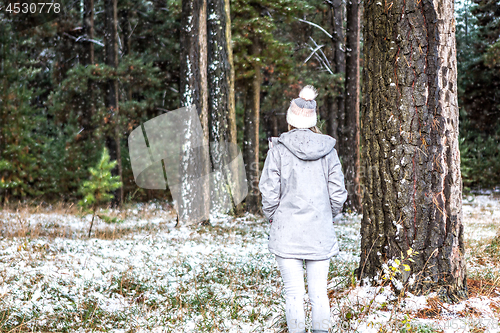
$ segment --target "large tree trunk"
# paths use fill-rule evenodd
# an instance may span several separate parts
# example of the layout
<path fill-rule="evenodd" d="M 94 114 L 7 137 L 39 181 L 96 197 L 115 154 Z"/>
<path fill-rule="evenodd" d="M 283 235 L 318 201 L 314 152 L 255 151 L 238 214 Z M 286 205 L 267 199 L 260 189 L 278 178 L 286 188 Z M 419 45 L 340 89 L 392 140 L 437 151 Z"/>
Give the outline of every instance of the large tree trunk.
<path fill-rule="evenodd" d="M 223 178 L 215 181 L 211 190 L 223 195 L 215 199 L 215 193 L 211 193 L 212 201 L 218 211 L 229 205 L 234 215 L 237 203 L 231 200 L 239 190 L 233 186 L 228 187 L 232 175 L 236 175 L 238 170 L 226 170 L 231 160 L 231 156 L 227 154 L 228 143 L 236 145 L 236 132 L 234 90 L 234 71 L 232 61 L 229 0 L 208 0 L 207 8 L 208 16 L 207 22 L 208 50 L 208 83 L 209 89 L 208 107 L 209 135 L 211 147 L 210 154 L 212 165 L 215 170 L 225 170 L 224 172 L 215 174 Z M 231 193 L 227 193 L 228 188 L 235 189 Z M 228 198 L 230 202 L 225 202 Z"/>
<path fill-rule="evenodd" d="M 349 194 L 345 205 L 355 211 L 361 212 L 361 195 L 359 177 L 360 162 L 359 159 L 359 84 L 359 32 L 360 28 L 359 21 L 359 17 L 358 0 L 348 0 L 346 6 L 347 29 L 346 34 L 346 61 L 344 122 L 342 125 L 342 133 L 339 144 L 342 158 L 346 188 Z"/>
<path fill-rule="evenodd" d="M 109 150 L 111 160 L 117 160 L 117 168 L 113 169 L 113 175 L 119 175 L 122 182 L 122 171 L 121 156 L 120 141 L 119 118 L 119 101 L 118 81 L 110 79 L 106 85 L 106 104 L 108 111 L 108 115 L 111 122 L 111 129 L 106 139 L 106 145 Z M 117 0 L 105 0 L 106 25 L 105 34 L 105 45 L 106 65 L 118 68 L 117 13 Z M 114 193 L 113 203 L 120 206 L 123 202 L 123 188 L 118 188 Z"/>
<path fill-rule="evenodd" d="M 185 163 L 180 166 L 184 175 L 209 175 L 209 153 L 208 146 L 209 142 L 208 119 L 207 61 L 207 5 L 206 0 L 182 0 L 181 37 L 181 78 L 180 85 L 181 107 L 192 105 L 196 106 L 203 133 L 202 141 L 206 148 L 191 151 L 187 150 L 185 154 L 195 153 L 196 157 L 185 156 Z M 197 222 L 192 219 L 201 219 L 202 223 L 209 223 L 210 200 L 209 193 L 210 189 L 208 180 L 204 183 L 191 184 L 186 177 L 182 183 L 181 195 L 177 204 L 179 219 L 184 222 Z M 182 133 L 187 139 L 194 133 Z"/>
<path fill-rule="evenodd" d="M 244 131 L 244 138 L 243 153 L 249 189 L 245 202 L 247 211 L 253 213 L 258 213 L 260 210 L 260 192 L 258 187 L 259 177 L 259 124 L 260 102 L 260 89 L 262 78 L 260 64 L 256 63 L 253 66 L 255 74 L 247 83 L 245 100 Z M 252 55 L 256 55 L 260 53 L 257 37 L 255 37 L 252 46 Z"/>
<path fill-rule="evenodd" d="M 468 296 L 464 255 L 462 212 L 462 191 L 458 142 L 458 120 L 454 8 L 453 0 L 429 1 L 412 1 L 396 0 L 390 3 L 364 2 L 364 69 L 362 117 L 362 158 L 364 169 L 363 219 L 361 226 L 361 256 L 357 274 L 358 279 L 375 277 L 385 261 L 399 256 L 410 248 L 419 252 L 413 259 L 410 272 L 404 272 L 402 283 L 409 282 L 410 275 L 415 275 L 415 283 L 408 289 L 417 294 L 436 289 L 442 300 L 452 303 Z"/>
<path fill-rule="evenodd" d="M 208 86 L 210 87 L 208 105 L 208 113 L 210 133 L 210 139 L 222 139 L 228 142 L 237 143 L 236 117 L 235 104 L 235 78 L 231 40 L 231 29 L 230 6 L 229 0 L 209 0 L 207 5 L 208 11 L 207 25 L 208 61 Z M 215 133 L 214 126 L 217 126 Z"/>

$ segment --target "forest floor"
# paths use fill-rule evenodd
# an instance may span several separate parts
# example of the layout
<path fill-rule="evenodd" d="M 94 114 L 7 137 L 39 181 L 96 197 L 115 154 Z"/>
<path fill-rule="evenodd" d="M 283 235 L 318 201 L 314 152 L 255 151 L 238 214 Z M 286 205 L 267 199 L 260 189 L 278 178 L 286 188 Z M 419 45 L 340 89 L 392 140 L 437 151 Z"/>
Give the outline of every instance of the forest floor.
<path fill-rule="evenodd" d="M 97 218 L 91 237 L 87 237 L 91 215 L 81 215 L 74 206 L 22 206 L 0 210 L 0 332 L 276 332 L 286 332 L 284 289 L 276 261 L 267 248 L 270 225 L 263 219 L 252 215 L 236 218 L 225 216 L 213 217 L 210 226 L 176 226 L 175 217 L 169 204 L 153 203 L 126 205 L 120 211 L 108 209 L 107 214 L 122 219 L 122 223 L 108 224 Z M 500 199 L 491 195 L 464 196 L 463 217 L 465 236 L 469 299 L 453 305 L 440 302 L 435 294 L 416 296 L 409 293 L 398 298 L 390 287 L 360 287 L 353 278 L 353 269 L 358 266 L 360 247 L 360 215 L 338 215 L 335 226 L 342 253 L 331 259 L 328 286 L 332 312 L 332 332 L 500 332 L 500 241 L 496 236 L 500 227 Z M 310 328 L 310 304 L 305 294 L 307 323 Z"/>

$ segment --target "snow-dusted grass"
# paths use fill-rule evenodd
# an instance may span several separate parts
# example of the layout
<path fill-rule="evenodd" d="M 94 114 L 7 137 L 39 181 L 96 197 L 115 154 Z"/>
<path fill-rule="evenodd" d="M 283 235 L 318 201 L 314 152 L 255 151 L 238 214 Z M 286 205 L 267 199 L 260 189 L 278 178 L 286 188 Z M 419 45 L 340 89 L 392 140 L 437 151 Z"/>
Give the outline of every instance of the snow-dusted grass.
<path fill-rule="evenodd" d="M 98 220 L 90 239 L 86 236 L 91 216 L 79 216 L 75 207 L 23 207 L 0 210 L 0 332 L 53 331 L 66 332 L 286 332 L 285 303 L 282 281 L 274 257 L 267 249 L 269 224 L 262 219 L 249 214 L 236 219 L 226 216 L 212 217 L 210 226 L 175 227 L 175 217 L 167 204 L 149 203 L 123 207 L 122 211 L 108 211 L 109 215 L 124 219 L 123 223 L 110 225 Z M 332 258 L 329 275 L 329 294 L 331 301 L 333 332 L 499 332 L 498 323 L 500 316 L 500 288 L 493 288 L 487 285 L 500 286 L 500 244 L 493 241 L 500 225 L 500 201 L 490 196 L 477 196 L 464 199 L 464 218 L 470 299 L 454 305 L 440 303 L 435 295 L 397 297 L 390 288 L 358 287 L 352 275 L 359 261 L 359 215 L 346 215 L 339 217 L 335 224 L 342 254 Z M 310 304 L 306 303 L 306 312 L 310 328 Z"/>

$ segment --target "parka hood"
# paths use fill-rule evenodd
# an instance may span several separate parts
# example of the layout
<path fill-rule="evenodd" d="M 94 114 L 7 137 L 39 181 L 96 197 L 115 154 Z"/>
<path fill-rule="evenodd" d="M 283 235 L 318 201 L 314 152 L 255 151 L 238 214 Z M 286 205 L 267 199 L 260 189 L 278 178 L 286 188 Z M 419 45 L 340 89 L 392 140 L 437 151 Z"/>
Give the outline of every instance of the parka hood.
<path fill-rule="evenodd" d="M 291 131 L 285 132 L 277 139 L 298 158 L 302 160 L 317 160 L 330 153 L 335 146 L 336 140 L 328 135 L 319 134 L 315 133 L 308 129 L 294 129 Z"/>

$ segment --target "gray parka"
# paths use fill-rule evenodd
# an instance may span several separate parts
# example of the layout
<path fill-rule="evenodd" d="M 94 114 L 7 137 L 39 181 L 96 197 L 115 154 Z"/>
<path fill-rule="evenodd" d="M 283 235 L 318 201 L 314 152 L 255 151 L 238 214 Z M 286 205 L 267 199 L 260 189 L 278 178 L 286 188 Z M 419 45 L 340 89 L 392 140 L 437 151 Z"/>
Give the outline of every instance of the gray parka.
<path fill-rule="evenodd" d="M 270 252 L 281 257 L 288 258 L 319 260 L 327 259 L 339 253 L 339 248 L 333 225 L 333 218 L 340 212 L 347 197 L 341 165 L 335 147 L 335 139 L 329 136 L 315 133 L 308 129 L 295 129 L 284 133 L 278 138 L 273 138 L 273 147 L 269 149 L 265 162 L 259 184 L 259 188 L 262 194 L 263 211 L 268 221 L 272 222 L 271 227 L 268 247 Z"/>

